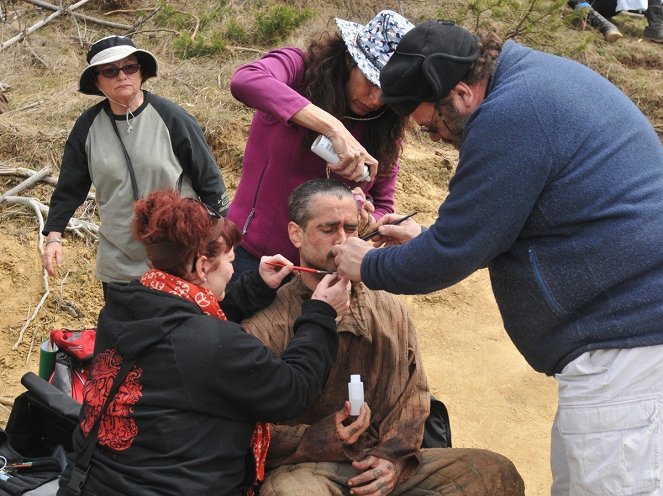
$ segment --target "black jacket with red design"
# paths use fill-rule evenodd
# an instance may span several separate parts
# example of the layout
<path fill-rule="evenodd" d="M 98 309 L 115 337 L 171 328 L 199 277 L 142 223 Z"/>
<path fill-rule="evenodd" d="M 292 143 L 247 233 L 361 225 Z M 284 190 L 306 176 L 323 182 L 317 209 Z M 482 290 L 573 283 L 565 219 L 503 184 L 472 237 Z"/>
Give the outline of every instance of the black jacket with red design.
<path fill-rule="evenodd" d="M 300 414 L 319 392 L 337 353 L 338 343 L 334 309 L 323 301 L 307 301 L 303 303 L 301 316 L 294 325 L 296 336 L 281 358 L 276 357 L 254 337 L 246 333 L 237 322 L 272 302 L 275 292 L 266 286 L 256 273 L 249 273 L 230 286 L 222 306 L 229 320 L 225 321 L 203 314 L 197 306 L 183 298 L 147 288 L 135 281 L 127 286 L 109 284 L 108 299 L 99 319 L 90 387 L 86 388 L 82 425 L 91 425 L 105 398 L 123 358 L 136 357 L 135 364 L 103 418 L 89 476 L 83 494 L 100 496 L 121 495 L 161 496 L 168 495 L 237 495 L 246 480 L 252 480 L 253 461 L 249 445 L 255 421 L 282 421 Z M 73 435 L 76 453 L 82 449 L 85 438 L 80 426 Z M 63 493 L 71 472 L 68 468 L 62 478 L 59 495 Z"/>

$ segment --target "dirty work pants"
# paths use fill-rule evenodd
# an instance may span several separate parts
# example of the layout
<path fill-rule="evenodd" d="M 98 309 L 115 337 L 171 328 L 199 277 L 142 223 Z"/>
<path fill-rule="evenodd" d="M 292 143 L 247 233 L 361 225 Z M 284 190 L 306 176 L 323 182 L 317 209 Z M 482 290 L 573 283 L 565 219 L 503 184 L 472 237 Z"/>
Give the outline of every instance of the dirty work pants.
<path fill-rule="evenodd" d="M 553 476 L 552 496 L 650 495 L 663 496 L 663 345 L 638 348 L 598 350 L 585 353 L 567 365 L 556 377 L 559 387 L 559 404 L 551 435 L 551 465 Z"/>
<path fill-rule="evenodd" d="M 524 485 L 522 479 L 511 461 L 499 454 L 485 450 L 456 448 L 440 449 L 421 449 L 422 461 L 416 473 L 409 479 L 396 486 L 391 495 L 424 496 L 442 495 L 449 496 L 524 496 Z M 268 472 L 260 492 L 260 496 L 338 496 L 350 494 L 347 481 L 360 473 L 350 463 L 330 462 L 304 463 L 282 466 Z"/>

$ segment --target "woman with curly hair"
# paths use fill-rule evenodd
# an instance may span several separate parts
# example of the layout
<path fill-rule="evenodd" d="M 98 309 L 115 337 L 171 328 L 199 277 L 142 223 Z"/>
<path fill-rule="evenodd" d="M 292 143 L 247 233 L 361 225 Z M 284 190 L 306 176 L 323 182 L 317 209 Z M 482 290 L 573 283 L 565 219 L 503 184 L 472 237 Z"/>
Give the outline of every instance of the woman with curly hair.
<path fill-rule="evenodd" d="M 306 52 L 298 48 L 282 48 L 239 68 L 232 77 L 230 88 L 234 97 L 256 110 L 249 133 L 244 156 L 242 176 L 227 216 L 242 228 L 243 239 L 236 252 L 235 269 L 237 274 L 255 268 L 261 255 L 280 253 L 295 263 L 299 256 L 287 236 L 287 199 L 292 190 L 308 180 L 325 176 L 340 179 L 355 191 L 361 214 L 360 232 L 369 230 L 380 217 L 393 211 L 393 201 L 406 120 L 382 104 L 379 75 L 401 38 L 413 25 L 398 13 L 387 10 L 379 12 L 366 26 L 336 18 L 340 33 L 326 33 L 311 42 Z M 341 161 L 328 164 L 309 149 L 320 133 L 328 138 Z M 364 173 L 364 165 L 369 165 L 369 178 Z"/>

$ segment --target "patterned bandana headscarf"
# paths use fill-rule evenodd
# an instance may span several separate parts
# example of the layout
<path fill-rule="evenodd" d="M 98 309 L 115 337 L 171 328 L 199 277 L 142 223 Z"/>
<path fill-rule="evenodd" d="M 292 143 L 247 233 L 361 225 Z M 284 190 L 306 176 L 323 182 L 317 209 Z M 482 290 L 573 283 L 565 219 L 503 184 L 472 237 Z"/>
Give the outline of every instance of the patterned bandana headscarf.
<path fill-rule="evenodd" d="M 366 78 L 375 85 L 380 86 L 379 74 L 395 50 L 400 40 L 414 25 L 401 15 L 391 10 L 382 10 L 365 26 L 351 21 L 335 18 L 337 24 L 348 51 Z"/>
<path fill-rule="evenodd" d="M 147 287 L 181 297 L 197 305 L 204 314 L 217 317 L 222 320 L 227 320 L 226 316 L 212 293 L 207 289 L 168 273 L 157 269 L 150 269 L 140 279 L 141 284 Z M 270 424 L 265 422 L 258 422 L 255 426 L 251 440 L 251 445 L 256 465 L 256 479 L 253 486 L 257 487 L 264 479 L 266 458 L 271 436 Z M 247 496 L 252 496 L 256 493 L 252 487 L 246 492 Z"/>

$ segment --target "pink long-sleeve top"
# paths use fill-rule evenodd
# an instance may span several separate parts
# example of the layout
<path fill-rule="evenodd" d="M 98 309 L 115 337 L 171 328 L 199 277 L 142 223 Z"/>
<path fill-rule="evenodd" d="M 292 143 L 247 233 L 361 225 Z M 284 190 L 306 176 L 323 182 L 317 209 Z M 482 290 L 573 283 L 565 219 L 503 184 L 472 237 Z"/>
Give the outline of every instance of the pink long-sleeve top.
<path fill-rule="evenodd" d="M 298 252 L 290 242 L 287 231 L 288 215 L 288 196 L 294 188 L 309 180 L 326 176 L 326 163 L 302 144 L 306 134 L 306 128 L 290 122 L 291 117 L 311 102 L 298 92 L 305 70 L 304 52 L 297 48 L 283 48 L 269 53 L 259 60 L 240 67 L 232 76 L 230 88 L 235 98 L 256 110 L 250 129 L 244 155 L 242 175 L 227 216 L 239 226 L 243 234 L 241 246 L 255 257 L 280 253 L 296 264 L 299 259 Z M 332 173 L 331 176 L 342 181 L 352 188 L 359 186 L 366 194 L 371 196 L 375 207 L 374 217 L 378 219 L 393 210 L 396 181 L 400 165 L 396 162 L 388 176 L 361 183 L 346 180 Z M 372 123 L 368 122 L 358 122 L 349 130 L 360 143 L 367 127 Z"/>

